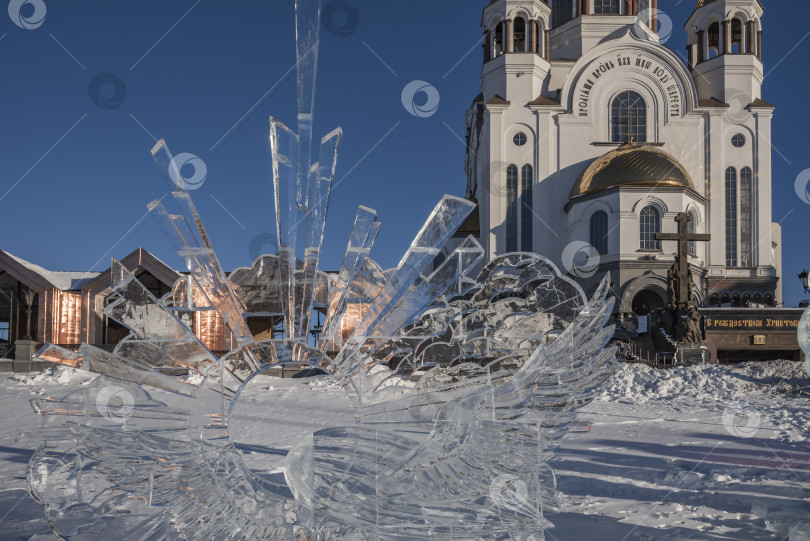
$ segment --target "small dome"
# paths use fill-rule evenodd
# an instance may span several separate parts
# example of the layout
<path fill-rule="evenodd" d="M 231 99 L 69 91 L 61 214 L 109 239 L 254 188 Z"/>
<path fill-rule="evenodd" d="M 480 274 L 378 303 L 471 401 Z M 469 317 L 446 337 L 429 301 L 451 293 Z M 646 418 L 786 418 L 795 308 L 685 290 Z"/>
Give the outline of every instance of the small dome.
<path fill-rule="evenodd" d="M 618 187 L 681 187 L 696 191 L 694 183 L 686 170 L 674 157 L 653 145 L 643 144 L 625 144 L 594 161 L 586 170 L 578 180 L 571 191 L 570 199 Z"/>

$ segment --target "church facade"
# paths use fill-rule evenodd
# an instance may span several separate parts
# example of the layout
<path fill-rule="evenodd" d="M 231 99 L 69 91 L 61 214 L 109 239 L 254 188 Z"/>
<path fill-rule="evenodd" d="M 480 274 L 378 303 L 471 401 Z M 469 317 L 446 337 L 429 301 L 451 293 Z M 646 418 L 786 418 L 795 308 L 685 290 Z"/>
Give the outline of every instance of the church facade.
<path fill-rule="evenodd" d="M 672 51 L 658 34 L 660 13 L 654 0 L 494 0 L 483 11 L 484 55 L 481 92 L 467 113 L 467 197 L 478 202 L 481 241 L 490 256 L 527 250 L 547 256 L 590 289 L 609 271 L 618 300 L 616 312 L 627 317 L 644 315 L 666 304 L 667 273 L 674 263 L 677 242 L 656 240 L 656 234 L 678 232 L 677 214 L 689 213 L 689 232 L 711 235 L 711 241 L 689 243 L 690 269 L 696 283 L 693 300 L 703 306 L 776 306 L 781 304 L 781 231 L 772 219 L 771 124 L 774 107 L 762 99 L 762 4 L 757 0 L 700 0 L 686 24 L 688 42 L 682 52 Z"/>

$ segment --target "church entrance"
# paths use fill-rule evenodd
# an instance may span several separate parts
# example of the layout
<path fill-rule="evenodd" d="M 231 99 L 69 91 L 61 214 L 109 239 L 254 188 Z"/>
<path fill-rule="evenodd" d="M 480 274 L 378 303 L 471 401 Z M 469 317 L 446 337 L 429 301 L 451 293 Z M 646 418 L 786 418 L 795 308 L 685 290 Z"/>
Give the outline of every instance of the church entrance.
<path fill-rule="evenodd" d="M 646 316 L 659 309 L 664 308 L 664 301 L 659 294 L 651 290 L 643 290 L 635 296 L 632 302 L 632 309 L 636 316 Z"/>

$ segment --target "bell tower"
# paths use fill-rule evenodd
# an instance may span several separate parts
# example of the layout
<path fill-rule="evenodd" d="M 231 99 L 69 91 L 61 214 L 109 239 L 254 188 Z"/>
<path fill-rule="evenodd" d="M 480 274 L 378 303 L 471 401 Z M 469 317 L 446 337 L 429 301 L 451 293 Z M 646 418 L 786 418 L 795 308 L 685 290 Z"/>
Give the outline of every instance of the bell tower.
<path fill-rule="evenodd" d="M 700 100 L 716 99 L 728 103 L 733 99 L 752 103 L 761 98 L 761 90 L 764 77 L 762 55 L 762 29 L 761 20 L 764 10 L 759 0 L 700 0 L 686 25 L 688 36 L 688 62 L 693 74 Z"/>
<path fill-rule="evenodd" d="M 482 24 L 484 39 L 484 64 L 482 78 L 482 90 L 485 103 L 496 96 L 508 101 L 528 103 L 544 92 L 550 70 L 548 32 L 552 8 L 542 0 L 496 0 L 484 9 Z"/>

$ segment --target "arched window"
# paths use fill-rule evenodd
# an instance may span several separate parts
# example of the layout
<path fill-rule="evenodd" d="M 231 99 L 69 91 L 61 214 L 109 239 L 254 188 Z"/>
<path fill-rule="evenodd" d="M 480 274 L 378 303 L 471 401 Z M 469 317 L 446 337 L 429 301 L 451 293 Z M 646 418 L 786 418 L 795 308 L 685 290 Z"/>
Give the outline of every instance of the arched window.
<path fill-rule="evenodd" d="M 514 28 L 513 32 L 514 36 L 514 46 L 513 50 L 516 52 L 526 52 L 527 50 L 526 46 L 527 42 L 527 27 L 526 20 L 521 17 L 517 17 L 514 21 Z"/>
<path fill-rule="evenodd" d="M 690 220 L 687 226 L 687 230 L 690 235 L 697 233 L 697 226 L 698 218 L 694 212 L 689 212 Z M 689 241 L 687 247 L 688 245 L 688 253 L 690 256 L 697 257 L 697 247 L 695 241 Z"/>
<path fill-rule="evenodd" d="M 708 58 L 713 58 L 719 56 L 720 52 L 720 26 L 719 22 L 715 22 L 709 26 L 708 35 Z"/>
<path fill-rule="evenodd" d="M 737 231 L 738 225 L 737 196 L 737 172 L 735 168 L 731 167 L 726 170 L 725 186 L 726 190 L 726 225 L 726 267 L 736 267 L 738 260 L 737 244 L 738 238 Z"/>
<path fill-rule="evenodd" d="M 576 0 L 552 0 L 552 7 L 553 27 L 555 28 L 559 27 L 572 20 L 576 17 L 576 12 L 575 8 Z"/>
<path fill-rule="evenodd" d="M 753 232 L 754 228 L 753 211 L 753 173 L 750 167 L 745 167 L 740 172 L 740 262 L 742 267 L 753 267 Z"/>
<path fill-rule="evenodd" d="M 604 255 L 608 253 L 608 216 L 606 212 L 600 210 L 596 212 L 591 216 L 590 225 L 590 242 L 600 255 Z"/>
<path fill-rule="evenodd" d="M 621 14 L 621 0 L 594 0 L 594 14 Z"/>
<path fill-rule="evenodd" d="M 521 250 L 527 252 L 533 252 L 533 236 L 532 232 L 533 212 L 533 203 L 532 199 L 533 185 L 533 167 L 527 164 L 523 166 L 522 170 L 521 217 Z"/>
<path fill-rule="evenodd" d="M 504 26 L 503 22 L 499 22 L 497 25 L 495 30 L 494 45 L 495 56 L 499 56 L 504 53 Z"/>
<path fill-rule="evenodd" d="M 711 305 L 716 306 L 720 304 L 720 298 L 718 294 L 712 294 L 710 300 Z"/>
<path fill-rule="evenodd" d="M 763 304 L 763 299 L 761 294 L 755 294 L 753 298 L 753 302 L 756 304 L 761 305 Z"/>
<path fill-rule="evenodd" d="M 516 252 L 518 249 L 518 169 L 516 165 L 510 165 L 507 169 L 507 199 L 506 236 L 506 248 L 507 252 Z"/>
<path fill-rule="evenodd" d="M 766 294 L 765 298 L 765 302 L 766 306 L 772 307 L 775 306 L 775 302 L 774 297 L 772 294 Z"/>
<path fill-rule="evenodd" d="M 612 142 L 619 143 L 628 142 L 631 137 L 634 142 L 641 143 L 648 141 L 646 135 L 647 111 L 646 102 L 637 92 L 627 91 L 620 94 L 612 101 Z"/>
<path fill-rule="evenodd" d="M 640 232 L 641 250 L 660 251 L 662 247 L 661 241 L 656 240 L 656 235 L 661 232 L 661 219 L 660 212 L 654 206 L 647 206 L 640 212 Z"/>
<path fill-rule="evenodd" d="M 537 31 L 537 35 L 535 41 L 535 53 L 539 55 L 543 56 L 543 49 L 545 41 L 545 28 L 544 23 L 541 19 L 536 22 Z"/>
<path fill-rule="evenodd" d="M 741 307 L 742 303 L 741 296 L 737 293 L 736 293 L 732 295 L 732 306 L 735 307 Z"/>
<path fill-rule="evenodd" d="M 739 19 L 736 18 L 731 21 L 731 53 L 738 54 L 743 53 L 743 22 Z"/>
<path fill-rule="evenodd" d="M 724 293 L 722 296 L 721 301 L 722 304 L 730 304 L 731 302 L 731 298 L 729 294 L 728 293 Z"/>

